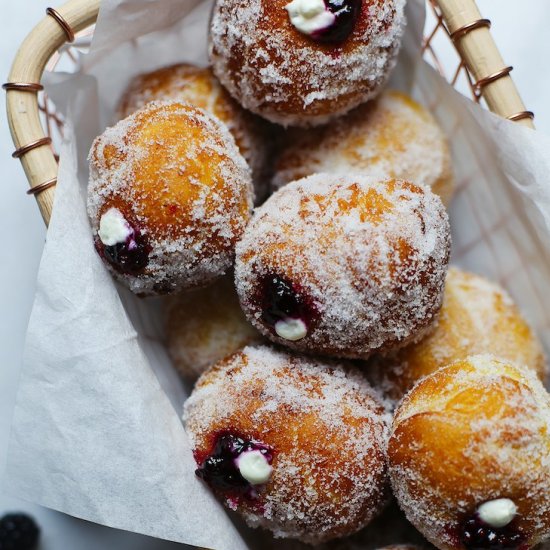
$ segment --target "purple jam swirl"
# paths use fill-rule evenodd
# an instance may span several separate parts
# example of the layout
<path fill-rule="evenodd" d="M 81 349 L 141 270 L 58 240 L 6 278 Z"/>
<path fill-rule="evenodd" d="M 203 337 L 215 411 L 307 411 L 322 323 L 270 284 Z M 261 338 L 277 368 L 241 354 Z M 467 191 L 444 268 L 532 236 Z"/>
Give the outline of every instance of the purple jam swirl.
<path fill-rule="evenodd" d="M 336 16 L 333 24 L 314 33 L 310 36 L 316 41 L 330 43 L 336 43 L 345 41 L 353 32 L 356 22 L 361 12 L 362 0 L 324 0 L 326 9 Z"/>
<path fill-rule="evenodd" d="M 223 433 L 218 436 L 213 450 L 200 464 L 195 472 L 198 477 L 204 481 L 214 490 L 233 496 L 238 495 L 250 500 L 256 500 L 259 495 L 256 487 L 249 483 L 241 474 L 238 467 L 237 460 L 243 453 L 251 451 L 260 451 L 271 465 L 273 458 L 273 454 L 271 449 L 265 445 L 228 433 Z"/>
<path fill-rule="evenodd" d="M 260 301 L 262 309 L 262 320 L 273 328 L 278 321 L 289 319 L 300 319 L 309 328 L 317 316 L 317 310 L 312 302 L 301 289 L 287 279 L 274 274 L 271 274 L 264 277 L 261 282 L 261 291 Z"/>
<path fill-rule="evenodd" d="M 509 524 L 500 528 L 495 528 L 482 521 L 477 513 L 464 522 L 462 526 L 460 535 L 462 544 L 469 550 L 506 550 L 521 549 L 525 542 L 525 535 L 515 527 L 513 521 Z"/>
<path fill-rule="evenodd" d="M 136 275 L 142 272 L 148 264 L 149 252 L 150 248 L 144 235 L 135 227 L 129 226 L 131 231 L 124 243 L 120 243 L 110 246 L 103 244 L 99 238 L 96 239 L 95 246 L 99 254 L 117 271 L 123 274 Z"/>

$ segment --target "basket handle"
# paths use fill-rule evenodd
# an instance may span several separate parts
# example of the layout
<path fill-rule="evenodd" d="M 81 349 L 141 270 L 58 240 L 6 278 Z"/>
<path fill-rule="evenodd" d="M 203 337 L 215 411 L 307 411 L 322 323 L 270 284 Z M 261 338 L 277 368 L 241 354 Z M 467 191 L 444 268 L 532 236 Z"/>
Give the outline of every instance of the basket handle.
<path fill-rule="evenodd" d="M 9 83 L 5 87 L 7 91 L 7 116 L 13 140 L 16 147 L 15 157 L 20 159 L 30 185 L 30 193 L 35 195 L 42 215 L 46 223 L 49 223 L 53 206 L 54 188 L 57 179 L 58 165 L 50 145 L 51 141 L 46 136 L 40 119 L 37 93 L 43 88 L 39 84 L 48 62 L 61 46 L 68 41 L 72 33 L 76 33 L 95 23 L 99 14 L 100 0 L 71 0 L 57 10 L 49 10 L 47 16 L 35 27 L 22 44 L 15 58 L 9 77 Z"/>
<path fill-rule="evenodd" d="M 13 140 L 17 148 L 15 156 L 20 159 L 30 185 L 29 193 L 35 195 L 44 221 L 48 224 L 52 213 L 55 185 L 57 181 L 58 165 L 40 120 L 37 93 L 42 89 L 40 82 L 47 63 L 62 45 L 74 38 L 74 34 L 94 24 L 98 17 L 101 0 L 71 0 L 57 10 L 49 9 L 47 15 L 27 37 L 21 46 L 14 61 L 7 86 L 7 113 Z M 430 0 L 439 6 L 450 34 L 455 37 L 455 41 L 468 70 L 474 75 L 481 95 L 485 98 L 490 109 L 495 113 L 533 128 L 532 113 L 526 110 L 510 74 L 511 68 L 505 65 L 487 26 L 483 21 L 474 0 Z"/>
<path fill-rule="evenodd" d="M 534 129 L 534 114 L 526 109 L 515 84 L 510 75 L 513 67 L 506 66 L 490 31 L 490 21 L 482 18 L 475 0 L 435 0 L 441 10 L 443 18 L 450 35 L 462 58 L 467 68 L 474 78 L 476 91 L 485 99 L 490 110 L 504 118 L 517 122 Z"/>

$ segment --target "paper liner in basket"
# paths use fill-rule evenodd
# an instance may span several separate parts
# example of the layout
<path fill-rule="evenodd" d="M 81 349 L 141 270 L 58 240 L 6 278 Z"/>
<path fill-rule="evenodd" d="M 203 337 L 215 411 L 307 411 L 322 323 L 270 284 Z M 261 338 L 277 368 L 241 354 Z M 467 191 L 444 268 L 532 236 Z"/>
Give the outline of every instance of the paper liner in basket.
<path fill-rule="evenodd" d="M 247 537 L 195 477 L 191 451 L 179 417 L 186 394 L 164 352 L 159 312 L 163 300 L 138 300 L 114 284 L 95 252 L 85 209 L 86 157 L 92 140 L 110 122 L 116 100 L 133 74 L 183 60 L 199 63 L 206 62 L 206 30 L 210 3 L 178 0 L 104 0 L 92 50 L 77 75 L 50 75 L 48 91 L 68 117 L 54 211 L 40 268 L 37 292 L 28 332 L 23 371 L 16 406 L 6 474 L 7 488 L 21 497 L 97 523 L 175 541 L 222 550 L 251 548 Z M 545 247 L 550 234 L 549 140 L 542 135 L 498 119 L 459 96 L 426 65 L 417 63 L 423 18 L 423 1 L 409 2 L 409 29 L 396 83 L 406 89 L 419 64 L 414 89 L 416 97 L 433 109 L 451 139 L 459 190 L 451 212 L 454 236 L 454 262 L 502 282 L 512 293 L 549 347 L 550 297 L 545 291 L 550 275 L 550 257 Z"/>

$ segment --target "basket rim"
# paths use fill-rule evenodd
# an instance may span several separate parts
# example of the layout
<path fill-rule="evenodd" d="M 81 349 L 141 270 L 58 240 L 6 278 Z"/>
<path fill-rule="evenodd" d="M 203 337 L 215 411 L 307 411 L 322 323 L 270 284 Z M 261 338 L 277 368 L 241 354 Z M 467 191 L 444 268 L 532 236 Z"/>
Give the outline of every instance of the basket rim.
<path fill-rule="evenodd" d="M 63 45 L 74 41 L 76 34 L 96 23 L 99 15 L 101 0 L 70 0 L 58 9 L 48 8 L 45 16 L 24 40 L 14 60 L 8 82 L 3 87 L 6 91 L 7 111 L 9 126 L 16 149 L 14 156 L 20 159 L 30 185 L 28 193 L 35 196 L 44 221 L 48 226 L 52 213 L 58 165 L 39 117 L 38 93 L 43 89 L 41 82 L 43 74 L 48 62 Z M 513 68 L 505 65 L 490 31 L 491 21 L 482 17 L 474 0 L 427 0 L 433 7 L 439 24 L 443 27 L 456 47 L 464 66 L 472 77 L 474 94 L 485 99 L 490 110 L 500 116 L 532 128 L 534 114 L 526 109 L 510 74 Z"/>

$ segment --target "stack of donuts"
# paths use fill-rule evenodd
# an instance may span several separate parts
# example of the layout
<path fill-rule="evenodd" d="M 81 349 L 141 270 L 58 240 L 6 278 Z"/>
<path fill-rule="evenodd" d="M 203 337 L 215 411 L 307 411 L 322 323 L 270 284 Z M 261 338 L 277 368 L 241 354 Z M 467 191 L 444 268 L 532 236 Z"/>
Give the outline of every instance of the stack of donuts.
<path fill-rule="evenodd" d="M 384 88 L 396 62 L 405 23 L 403 0 L 216 0 L 210 22 L 209 68 L 180 64 L 135 77 L 120 100 L 116 124 L 96 139 L 91 150 L 88 207 L 95 249 L 112 275 L 139 296 L 170 295 L 167 319 L 167 345 L 176 368 L 194 388 L 184 407 L 183 421 L 192 446 L 199 481 L 249 524 L 290 540 L 285 547 L 320 545 L 325 549 L 437 547 L 442 550 L 529 549 L 550 536 L 550 397 L 543 384 L 548 369 L 540 342 L 504 288 L 482 277 L 449 267 L 451 240 L 447 210 L 454 189 L 449 145 L 433 116 L 407 95 Z"/>

